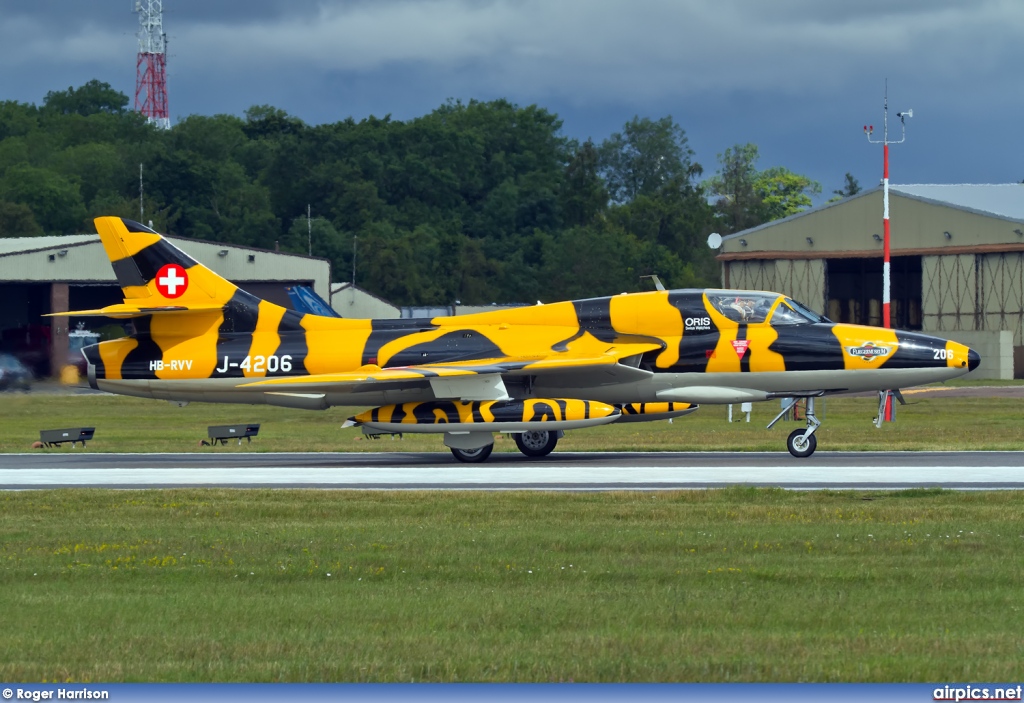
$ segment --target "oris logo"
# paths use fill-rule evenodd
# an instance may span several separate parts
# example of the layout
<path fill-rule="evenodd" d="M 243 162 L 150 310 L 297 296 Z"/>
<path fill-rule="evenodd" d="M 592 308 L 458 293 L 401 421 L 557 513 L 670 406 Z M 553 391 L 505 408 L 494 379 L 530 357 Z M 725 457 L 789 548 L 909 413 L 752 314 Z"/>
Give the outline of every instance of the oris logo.
<path fill-rule="evenodd" d="M 711 317 L 689 317 L 684 320 L 685 331 L 707 331 L 711 329 Z"/>

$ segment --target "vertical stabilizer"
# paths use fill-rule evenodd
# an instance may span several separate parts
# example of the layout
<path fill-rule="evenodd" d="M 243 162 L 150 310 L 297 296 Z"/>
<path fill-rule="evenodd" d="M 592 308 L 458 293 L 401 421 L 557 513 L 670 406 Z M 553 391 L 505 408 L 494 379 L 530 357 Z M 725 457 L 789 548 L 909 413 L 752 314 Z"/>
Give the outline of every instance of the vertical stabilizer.
<path fill-rule="evenodd" d="M 132 220 L 116 217 L 95 218 L 96 227 L 126 301 L 146 306 L 187 306 L 191 304 L 225 304 L 236 294 L 237 287 L 200 264 L 151 229 Z"/>

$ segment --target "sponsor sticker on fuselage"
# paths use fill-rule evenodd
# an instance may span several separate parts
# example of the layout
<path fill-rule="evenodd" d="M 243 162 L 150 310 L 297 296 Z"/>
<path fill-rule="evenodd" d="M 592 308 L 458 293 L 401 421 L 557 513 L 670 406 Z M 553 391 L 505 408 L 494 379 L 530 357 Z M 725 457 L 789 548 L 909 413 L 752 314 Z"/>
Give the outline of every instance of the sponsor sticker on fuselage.
<path fill-rule="evenodd" d="M 686 317 L 684 320 L 684 331 L 709 331 L 712 329 L 710 317 Z"/>
<path fill-rule="evenodd" d="M 868 342 L 858 347 L 845 347 L 846 351 L 849 355 L 862 358 L 867 362 L 873 361 L 878 358 L 887 356 L 891 351 L 890 347 Z"/>

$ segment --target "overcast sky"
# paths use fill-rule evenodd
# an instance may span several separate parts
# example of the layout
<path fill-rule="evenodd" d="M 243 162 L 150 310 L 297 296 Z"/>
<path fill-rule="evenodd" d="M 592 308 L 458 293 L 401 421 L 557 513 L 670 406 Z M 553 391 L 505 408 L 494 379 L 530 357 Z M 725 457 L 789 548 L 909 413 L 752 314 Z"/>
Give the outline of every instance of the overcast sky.
<path fill-rule="evenodd" d="M 1007 0 L 164 0 L 164 27 L 169 39 L 168 74 L 169 103 L 173 122 L 191 114 L 241 113 L 252 104 L 272 104 L 312 124 L 377 115 L 406 119 L 428 112 L 450 98 L 487 100 L 503 96 L 522 105 L 537 103 L 561 115 L 565 135 L 601 141 L 635 115 L 657 118 L 670 113 L 683 128 L 708 176 L 717 169 L 716 155 L 732 144 L 754 142 L 761 148 L 761 167 L 781 165 L 819 180 L 826 194 L 840 186 L 847 170 L 868 187 L 881 179 L 882 147 L 867 144 L 862 126 L 871 123 L 880 137 L 884 86 L 888 78 L 891 139 L 899 139 L 898 111 L 913 108 L 905 143 L 891 148 L 891 178 L 894 183 L 1004 183 L 1024 180 L 1024 71 L 1024 1 Z M 39 103 L 46 93 L 97 78 L 134 97 L 137 16 L 131 10 L 135 0 L 0 0 L 0 98 Z"/>

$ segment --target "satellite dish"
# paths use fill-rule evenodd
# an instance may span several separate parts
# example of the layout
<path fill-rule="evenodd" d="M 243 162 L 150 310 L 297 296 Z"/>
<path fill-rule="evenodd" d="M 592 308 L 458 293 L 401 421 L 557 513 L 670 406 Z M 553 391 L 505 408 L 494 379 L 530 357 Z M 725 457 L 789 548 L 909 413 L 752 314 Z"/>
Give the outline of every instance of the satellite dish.
<path fill-rule="evenodd" d="M 718 233 L 711 233 L 708 237 L 707 241 L 708 245 L 711 249 L 717 249 L 721 247 L 723 241 L 722 236 Z"/>

